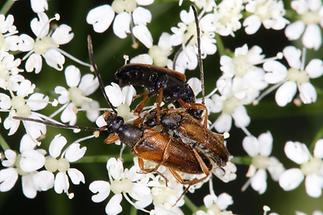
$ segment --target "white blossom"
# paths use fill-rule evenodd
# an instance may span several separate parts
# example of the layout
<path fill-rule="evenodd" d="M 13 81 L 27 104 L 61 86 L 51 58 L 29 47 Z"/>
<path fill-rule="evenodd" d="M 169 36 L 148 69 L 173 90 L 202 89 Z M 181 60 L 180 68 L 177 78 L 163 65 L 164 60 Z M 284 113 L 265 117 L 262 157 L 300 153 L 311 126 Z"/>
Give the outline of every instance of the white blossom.
<path fill-rule="evenodd" d="M 292 0 L 291 3 L 291 7 L 296 11 L 299 16 L 297 20 L 286 27 L 285 32 L 286 36 L 291 40 L 298 40 L 302 35 L 302 41 L 303 45 L 307 48 L 314 49 L 316 50 L 320 48 L 322 43 L 322 38 L 321 31 L 320 27 L 323 27 L 323 6 L 321 0 Z"/>
<path fill-rule="evenodd" d="M 245 7 L 247 12 L 252 14 L 246 18 L 243 23 L 245 30 L 247 34 L 252 34 L 256 33 L 259 29 L 262 24 L 266 29 L 270 29 L 279 30 L 283 29 L 289 21 L 283 17 L 285 15 L 285 11 L 283 1 L 279 0 L 249 0 Z"/>
<path fill-rule="evenodd" d="M 149 178 L 144 174 L 138 174 L 139 169 L 136 165 L 129 169 L 124 169 L 121 159 L 110 158 L 108 161 L 106 166 L 108 171 L 109 182 L 105 181 L 95 181 L 90 184 L 89 188 L 94 194 L 92 197 L 92 201 L 96 202 L 96 203 L 104 201 L 110 194 L 111 190 L 114 194 L 109 201 L 106 206 L 105 210 L 106 214 L 111 215 L 118 214 L 122 212 L 122 208 L 120 204 L 123 197 L 131 204 L 138 209 L 142 210 L 146 207 L 152 202 L 152 198 L 150 190 L 147 184 Z"/>
<path fill-rule="evenodd" d="M 90 95 L 96 91 L 99 86 L 98 79 L 92 74 L 87 74 L 81 77 L 80 70 L 76 67 L 71 65 L 66 68 L 64 73 L 65 75 L 66 82 L 69 88 L 67 89 L 61 86 L 55 86 L 55 93 L 59 94 L 58 101 L 61 104 L 63 104 L 61 118 L 62 122 L 67 123 L 67 122 L 71 125 L 75 125 L 77 118 L 77 112 L 81 109 L 86 111 L 88 119 L 94 122 L 99 115 L 99 103 L 96 101 L 88 97 Z"/>
<path fill-rule="evenodd" d="M 25 68 L 27 72 L 35 71 L 35 73 L 40 73 L 42 66 L 42 57 L 44 58 L 47 64 L 57 70 L 62 70 L 65 58 L 60 49 L 59 50 L 60 45 L 64 45 L 71 41 L 74 35 L 71 31 L 71 27 L 65 24 L 59 25 L 55 30 L 51 31 L 50 28 L 50 24 L 51 20 L 47 17 L 46 13 L 37 13 L 38 17 L 33 19 L 30 24 L 32 30 L 36 37 L 35 41 L 32 37 L 25 34 L 20 35 L 19 49 L 24 52 L 29 52 L 24 56 L 23 60 L 27 59 L 25 64 Z M 56 15 L 55 19 L 58 20 L 60 16 Z"/>
<path fill-rule="evenodd" d="M 259 135 L 259 137 L 257 138 L 253 136 L 248 136 L 244 138 L 243 143 L 243 147 L 244 149 L 252 159 L 251 164 L 247 173 L 247 177 L 251 179 L 246 183 L 251 183 L 251 187 L 255 190 L 260 194 L 262 194 L 266 191 L 267 187 L 267 175 L 266 170 L 268 170 L 271 176 L 274 181 L 278 181 L 279 177 L 284 170 L 284 166 L 280 163 L 276 157 L 270 156 L 272 150 L 273 138 L 270 132 L 266 132 Z"/>
<path fill-rule="evenodd" d="M 37 191 L 42 191 L 38 188 L 44 188 L 41 190 L 47 190 L 51 187 L 47 185 L 47 181 L 40 180 L 36 180 L 40 173 L 36 171 L 40 169 L 45 165 L 45 160 L 44 151 L 39 149 L 35 149 L 38 143 L 34 141 L 26 133 L 21 140 L 20 145 L 20 153 L 16 153 L 16 152 L 10 149 L 5 150 L 4 154 L 6 159 L 2 161 L 2 165 L 6 168 L 0 170 L 0 192 L 6 192 L 12 189 L 18 179 L 19 176 L 21 176 L 22 185 L 22 189 L 24 194 L 27 198 L 35 198 L 37 194 Z"/>
<path fill-rule="evenodd" d="M 312 59 L 305 67 L 305 58 L 302 54 L 300 50 L 292 46 L 289 46 L 283 49 L 283 54 L 289 65 L 289 68 L 277 61 L 268 61 L 264 63 L 263 67 L 266 72 L 265 79 L 268 83 L 272 84 L 276 84 L 276 86 L 280 88 L 276 91 L 275 100 L 279 106 L 285 106 L 293 100 L 298 88 L 300 100 L 305 104 L 314 103 L 317 99 L 317 95 L 316 91 L 314 87 L 310 82 L 311 79 L 320 77 L 323 73 L 323 64 L 322 60 L 316 59 Z"/>
<path fill-rule="evenodd" d="M 233 204 L 233 200 L 231 196 L 229 194 L 225 193 L 221 193 L 221 194 L 217 196 L 214 194 L 210 194 L 206 195 L 203 199 L 204 204 L 206 208 L 206 210 L 199 210 L 194 214 L 199 215 L 215 215 L 213 214 L 220 215 L 233 215 L 232 211 L 228 211 L 227 208 L 229 206 Z"/>
<path fill-rule="evenodd" d="M 313 198 L 317 198 L 321 196 L 323 185 L 323 164 L 322 160 L 323 156 L 323 139 L 319 139 L 315 144 L 315 147 L 313 153 L 313 157 L 310 153 L 306 145 L 302 143 L 289 141 L 285 144 L 284 150 L 287 157 L 294 162 L 300 166 L 300 168 L 294 168 L 288 169 L 284 172 L 282 174 L 279 179 L 279 184 L 285 191 L 289 191 L 297 188 L 304 179 L 305 177 L 305 183 L 306 193 Z"/>
<path fill-rule="evenodd" d="M 52 181 L 52 185 L 56 193 L 63 193 L 67 194 L 69 198 L 73 198 L 74 194 L 69 192 L 69 179 L 75 186 L 81 183 L 85 183 L 85 179 L 83 173 L 77 169 L 71 167 L 71 163 L 75 162 L 81 159 L 84 155 L 86 151 L 86 147 L 81 147 L 79 143 L 75 142 L 67 146 L 64 151 L 61 150 L 66 146 L 67 142 L 66 138 L 60 134 L 59 134 L 54 137 L 49 146 L 49 154 L 46 158 L 45 167 L 45 172 L 53 178 L 56 178 Z"/>
<path fill-rule="evenodd" d="M 152 46 L 152 38 L 151 34 L 146 25 L 151 22 L 151 15 L 150 11 L 140 6 L 146 6 L 152 4 L 154 0 L 114 0 L 111 5 L 106 4 L 95 8 L 89 11 L 86 19 L 87 23 L 93 26 L 94 31 L 101 33 L 107 30 L 113 21 L 113 31 L 115 35 L 122 39 L 126 38 L 130 33 L 135 37 L 148 48 Z"/>
<path fill-rule="evenodd" d="M 18 73 L 22 71 L 22 70 L 17 67 L 20 65 L 21 61 L 20 59 L 15 59 L 13 55 L 12 55 L 7 52 L 1 52 L 0 50 L 0 88 L 7 90 L 16 91 L 20 82 L 24 80 L 24 77 L 18 74 Z"/>
<path fill-rule="evenodd" d="M 43 12 L 47 10 L 48 10 L 48 4 L 47 0 L 30 0 L 31 7 L 33 11 L 33 12 L 38 13 Z"/>
<path fill-rule="evenodd" d="M 14 17 L 13 15 L 9 15 L 6 17 L 5 15 L 1 14 L 0 15 L 0 51 L 17 51 L 18 49 L 19 36 L 15 34 L 19 33 L 18 32 L 16 29 L 16 26 L 12 23 L 14 23 Z"/>

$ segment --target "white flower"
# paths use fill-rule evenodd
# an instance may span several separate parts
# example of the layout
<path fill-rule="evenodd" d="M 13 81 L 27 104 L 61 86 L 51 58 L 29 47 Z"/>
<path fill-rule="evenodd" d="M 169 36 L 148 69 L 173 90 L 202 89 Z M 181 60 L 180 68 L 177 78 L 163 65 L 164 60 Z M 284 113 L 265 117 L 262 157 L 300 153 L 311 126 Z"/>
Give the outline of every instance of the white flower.
<path fill-rule="evenodd" d="M 68 66 L 65 70 L 65 76 L 66 82 L 69 87 L 68 89 L 61 86 L 55 87 L 55 93 L 59 94 L 58 101 L 59 103 L 64 105 L 62 111 L 61 118 L 62 122 L 67 123 L 67 122 L 71 125 L 75 125 L 77 118 L 76 114 L 79 110 L 79 108 L 87 112 L 87 116 L 91 121 L 95 121 L 99 114 L 99 106 L 98 102 L 87 97 L 96 91 L 99 86 L 98 79 L 92 74 L 87 74 L 82 77 L 80 71 L 77 67 L 73 66 Z"/>
<path fill-rule="evenodd" d="M 314 211 L 313 211 L 312 215 L 323 215 L 323 212 L 319 211 L 320 210 L 316 210 Z M 307 214 L 300 211 L 296 211 L 295 214 L 296 215 L 307 215 Z"/>
<path fill-rule="evenodd" d="M 248 104 L 253 102 L 255 98 L 259 95 L 261 90 L 265 88 L 268 84 L 264 80 L 265 73 L 263 69 L 257 65 L 261 64 L 264 60 L 264 55 L 260 53 L 262 53 L 262 49 L 258 46 L 254 46 L 248 50 L 248 46 L 246 44 L 241 47 L 235 49 L 234 55 L 233 57 L 225 56 L 221 56 L 220 62 L 221 66 L 220 68 L 224 74 L 219 78 L 224 80 L 228 79 L 233 78 L 232 89 L 236 92 L 236 96 L 244 99 L 244 104 Z"/>
<path fill-rule="evenodd" d="M 42 191 L 38 188 L 42 187 L 44 191 L 51 187 L 46 186 L 47 181 L 41 181 L 35 180 L 39 173 L 41 173 L 36 171 L 44 166 L 45 162 L 44 150 L 34 149 L 38 143 L 34 142 L 26 133 L 21 140 L 20 145 L 20 154 L 18 154 L 14 151 L 10 149 L 5 150 L 4 154 L 6 159 L 2 161 L 2 165 L 7 168 L 0 170 L 0 192 L 5 192 L 11 190 L 15 184 L 20 174 L 22 182 L 22 188 L 24 195 L 28 198 L 35 198 L 37 194 L 37 191 Z"/>
<path fill-rule="evenodd" d="M 49 154 L 46 158 L 45 167 L 47 174 L 51 175 L 53 179 L 55 173 L 55 180 L 53 180 L 54 189 L 56 193 L 63 193 L 63 192 L 67 194 L 69 198 L 73 198 L 73 193 L 69 193 L 69 178 L 73 184 L 77 185 L 81 183 L 85 183 L 85 179 L 83 174 L 78 169 L 70 167 L 71 163 L 75 162 L 81 159 L 84 155 L 86 151 L 86 147 L 80 147 L 80 144 L 75 142 L 67 146 L 65 150 L 62 153 L 62 149 L 66 146 L 67 142 L 66 138 L 60 134 L 57 134 L 51 142 L 49 146 Z"/>
<path fill-rule="evenodd" d="M 289 21 L 283 17 L 285 15 L 285 11 L 283 1 L 279 0 L 249 0 L 245 7 L 247 12 L 252 14 L 246 18 L 243 23 L 245 30 L 247 34 L 253 34 L 257 32 L 262 23 L 266 29 L 270 29 L 279 30 L 283 29 Z"/>
<path fill-rule="evenodd" d="M 217 5 L 214 11 L 214 25 L 216 33 L 220 34 L 222 36 L 230 36 L 228 35 L 234 36 L 234 32 L 240 29 L 241 27 L 240 19 L 242 18 L 242 12 L 244 8 L 242 0 L 222 0 L 219 5 Z"/>
<path fill-rule="evenodd" d="M 167 66 L 169 60 L 168 57 L 171 53 L 172 49 L 172 46 L 170 42 L 170 36 L 169 34 L 164 32 L 165 33 L 162 33 L 159 39 L 158 45 L 154 45 L 150 47 L 149 46 L 148 54 L 142 54 L 135 57 L 130 60 L 131 63 L 136 63 L 153 64 L 160 67 L 164 67 Z"/>
<path fill-rule="evenodd" d="M 263 133 L 257 138 L 253 136 L 248 136 L 244 138 L 243 143 L 243 147 L 244 149 L 252 159 L 252 161 L 248 171 L 247 175 L 250 179 L 247 183 L 251 182 L 251 187 L 255 190 L 260 194 L 262 194 L 266 191 L 267 187 L 267 177 L 266 170 L 268 170 L 273 180 L 277 181 L 284 170 L 283 166 L 274 156 L 270 156 L 272 149 L 273 138 L 270 132 L 265 132 L 267 133 Z"/>
<path fill-rule="evenodd" d="M 19 32 L 16 30 L 16 26 L 13 25 L 14 20 L 14 16 L 10 15 L 9 14 L 6 18 L 4 14 L 0 14 L 0 51 L 17 51 L 18 49 L 19 36 L 15 35 L 16 34 Z"/>
<path fill-rule="evenodd" d="M 18 82 L 20 82 L 25 79 L 20 75 L 17 74 L 22 71 L 22 70 L 17 67 L 20 65 L 21 61 L 20 59 L 15 59 L 14 56 L 6 52 L 0 52 L 0 88 L 7 90 L 16 91 L 18 87 Z"/>
<path fill-rule="evenodd" d="M 295 0 L 291 2 L 291 7 L 298 13 L 299 17 L 296 21 L 286 27 L 285 32 L 286 36 L 291 40 L 296 40 L 300 38 L 303 33 L 302 41 L 303 45 L 307 48 L 315 49 L 315 50 L 319 49 L 322 43 L 322 37 L 321 33 L 320 26 L 323 27 L 323 6 L 321 0 Z"/>
<path fill-rule="evenodd" d="M 185 71 L 185 69 L 191 70 L 195 69 L 198 63 L 197 54 L 197 38 L 196 25 L 194 15 L 192 8 L 188 11 L 182 10 L 180 16 L 182 22 L 178 23 L 177 27 L 172 27 L 171 30 L 173 34 L 170 39 L 173 46 L 181 45 L 185 48 L 179 53 L 175 63 L 175 67 L 176 71 Z M 201 49 L 202 58 L 204 58 L 208 55 L 212 55 L 216 52 L 216 48 L 214 36 L 215 27 L 214 26 L 214 19 L 213 14 L 206 14 L 199 19 L 199 25 L 200 29 Z M 186 45 L 187 41 L 189 43 Z"/>
<path fill-rule="evenodd" d="M 92 197 L 92 201 L 97 202 L 102 202 L 109 196 L 111 191 L 114 193 L 114 194 L 109 201 L 106 206 L 105 210 L 106 214 L 111 215 L 118 214 L 122 212 L 122 208 L 120 204 L 123 197 L 131 204 L 136 208 L 142 210 L 146 207 L 152 202 L 152 198 L 150 190 L 147 184 L 147 179 L 150 179 L 144 174 L 138 174 L 139 168 L 138 166 L 134 166 L 129 170 L 123 168 L 122 161 L 111 157 L 108 161 L 106 166 L 108 171 L 109 178 L 109 182 L 103 181 L 95 181 L 90 184 L 89 188 L 94 194 Z"/>
<path fill-rule="evenodd" d="M 306 145 L 302 143 L 289 141 L 285 144 L 284 150 L 287 157 L 291 160 L 300 165 L 300 168 L 292 168 L 287 170 L 280 176 L 279 181 L 280 186 L 286 191 L 292 190 L 298 187 L 305 177 L 305 186 L 307 194 L 312 197 L 317 198 L 321 196 L 323 185 L 323 164 L 322 160 L 323 156 L 323 139 L 321 139 L 316 142 L 313 154 L 314 156 L 311 155 Z"/>
<path fill-rule="evenodd" d="M 111 6 L 106 4 L 95 8 L 89 11 L 86 19 L 87 23 L 92 25 L 95 32 L 101 33 L 107 30 L 111 24 L 114 18 L 113 27 L 113 31 L 119 38 L 123 39 L 127 37 L 127 34 L 131 34 L 135 37 L 148 48 L 152 46 L 152 38 L 151 34 L 146 25 L 151 22 L 151 15 L 150 11 L 142 7 L 138 7 L 138 5 L 146 6 L 152 4 L 154 0 L 114 0 Z"/>
<path fill-rule="evenodd" d="M 19 49 L 24 52 L 28 52 L 25 56 L 23 60 L 27 59 L 25 66 L 27 72 L 35 71 L 35 73 L 40 73 L 42 66 L 42 56 L 48 65 L 58 70 L 62 70 L 65 59 L 64 55 L 60 52 L 62 52 L 59 48 L 60 45 L 66 44 L 71 41 L 74 35 L 71 31 L 71 27 L 67 25 L 63 24 L 58 26 L 54 31 L 50 31 L 50 20 L 45 13 L 38 13 L 38 18 L 34 18 L 31 22 L 31 28 L 36 37 L 35 41 L 29 36 L 25 34 L 20 35 L 20 40 Z M 58 15 L 54 18 L 57 20 L 59 19 Z"/>
<path fill-rule="evenodd" d="M 195 215 L 212 215 L 216 214 L 217 215 L 233 215 L 232 211 L 228 211 L 227 208 L 229 206 L 233 204 L 233 200 L 231 196 L 230 195 L 226 193 L 223 193 L 218 196 L 217 196 L 213 194 L 209 194 L 204 197 L 203 201 L 206 208 L 206 211 L 200 210 L 197 211 Z"/>
<path fill-rule="evenodd" d="M 240 128 L 244 128 L 248 126 L 250 122 L 250 118 L 247 113 L 246 109 L 244 106 L 244 97 L 241 97 L 233 91 L 232 84 L 230 80 L 224 84 L 226 86 L 220 86 L 221 79 L 218 83 L 218 88 L 221 94 L 222 95 L 214 94 L 211 99 L 207 99 L 206 105 L 210 113 L 214 112 L 216 113 L 221 112 L 220 115 L 210 128 L 214 127 L 218 132 L 223 132 L 230 131 L 232 124 L 232 119 L 234 119 L 236 126 Z"/>
<path fill-rule="evenodd" d="M 43 12 L 47 10 L 48 10 L 48 4 L 47 0 L 30 0 L 31 7 L 33 11 L 33 12 L 38 13 Z"/>
<path fill-rule="evenodd" d="M 226 183 L 227 183 L 236 179 L 237 175 L 236 174 L 237 168 L 235 164 L 230 161 L 232 157 L 233 156 L 231 156 L 225 166 L 220 168 L 213 168 L 215 169 L 211 172 L 221 180 Z"/>
<path fill-rule="evenodd" d="M 298 88 L 300 95 L 299 94 L 301 101 L 305 104 L 307 104 L 315 102 L 317 98 L 317 94 L 314 86 L 310 83 L 310 79 L 321 77 L 323 73 L 323 64 L 322 60 L 316 59 L 312 59 L 305 68 L 304 56 L 302 57 L 301 51 L 292 46 L 289 46 L 283 49 L 283 54 L 288 63 L 291 68 L 285 68 L 287 67 L 277 61 L 267 61 L 263 66 L 264 70 L 268 72 L 265 76 L 265 79 L 268 83 L 277 85 L 278 89 L 276 92 L 275 99 L 279 106 L 286 106 L 290 102 L 291 102 L 296 93 Z M 301 62 L 301 58 L 303 59 Z"/>
<path fill-rule="evenodd" d="M 125 121 L 129 121 L 135 117 L 133 113 L 131 112 L 130 107 L 131 103 L 133 99 L 136 94 L 136 91 L 134 87 L 130 85 L 131 86 L 126 86 L 121 89 L 119 85 L 115 83 L 112 82 L 111 85 L 109 85 L 105 87 L 105 91 L 112 105 L 117 108 L 118 115 L 123 117 Z"/>
<path fill-rule="evenodd" d="M 9 113 L 8 117 L 4 120 L 4 127 L 9 130 L 8 135 L 13 135 L 17 130 L 20 124 L 20 120 L 13 119 L 12 117 L 15 116 L 26 117 L 30 117 L 36 119 L 40 119 L 40 114 L 36 113 L 35 111 L 41 110 L 45 108 L 49 102 L 49 98 L 43 94 L 39 93 L 33 93 L 35 87 L 36 86 L 26 79 L 19 84 L 17 88 L 16 94 L 15 96 L 12 92 L 11 99 L 8 95 L 0 93 L 0 109 Z M 27 133 L 28 134 L 35 139 L 46 133 L 46 125 L 29 121 L 23 121 L 23 123 Z M 24 98 L 30 94 L 32 94 L 28 98 Z"/>

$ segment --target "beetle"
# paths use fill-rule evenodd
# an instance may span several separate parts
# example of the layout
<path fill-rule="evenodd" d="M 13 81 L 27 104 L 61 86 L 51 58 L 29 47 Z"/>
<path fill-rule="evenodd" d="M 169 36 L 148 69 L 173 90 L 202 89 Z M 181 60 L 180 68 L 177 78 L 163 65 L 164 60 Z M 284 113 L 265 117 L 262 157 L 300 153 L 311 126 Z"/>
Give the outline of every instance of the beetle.
<path fill-rule="evenodd" d="M 190 115 L 185 109 L 181 108 L 173 108 L 169 109 L 163 108 L 160 113 L 160 122 L 157 121 L 157 114 L 156 110 L 153 110 L 144 115 L 142 122 L 142 126 L 145 128 L 149 128 L 161 125 L 163 130 L 175 137 L 181 141 L 185 144 L 190 145 L 192 148 L 197 150 L 199 154 L 202 154 L 211 160 L 219 167 L 225 166 L 228 161 L 229 156 L 229 152 L 224 144 L 224 136 L 225 135 L 213 132 L 201 125 L 201 122 Z"/>
<path fill-rule="evenodd" d="M 115 78 L 120 86 L 130 85 L 143 87 L 146 89 L 143 95 L 143 100 L 138 105 L 135 110 L 135 112 L 140 113 L 143 109 L 149 97 L 149 96 L 156 95 L 157 115 L 157 122 L 160 118 L 160 110 L 161 102 L 170 103 L 179 103 L 183 107 L 187 109 L 190 114 L 196 118 L 203 118 L 203 126 L 207 127 L 207 109 L 205 105 L 195 102 L 195 96 L 192 89 L 186 81 L 186 76 L 182 73 L 167 68 L 144 64 L 126 64 L 117 70 L 115 74 Z M 197 47 L 201 78 L 202 85 L 204 82 L 204 77 L 203 64 L 201 56 L 200 33 L 196 9 L 193 5 L 192 7 L 194 14 L 197 33 Z M 203 104 L 204 102 L 204 86 L 202 86 Z"/>

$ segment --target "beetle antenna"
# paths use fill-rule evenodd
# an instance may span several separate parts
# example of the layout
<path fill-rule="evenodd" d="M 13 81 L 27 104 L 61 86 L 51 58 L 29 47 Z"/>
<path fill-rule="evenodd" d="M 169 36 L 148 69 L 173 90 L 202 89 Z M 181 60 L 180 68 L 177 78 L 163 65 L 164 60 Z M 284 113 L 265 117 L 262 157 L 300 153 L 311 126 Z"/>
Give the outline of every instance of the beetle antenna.
<path fill-rule="evenodd" d="M 13 119 L 27 121 L 33 122 L 40 123 L 50 126 L 55 127 L 69 129 L 79 129 L 85 131 L 100 131 L 100 129 L 92 127 L 86 127 L 78 126 L 74 125 L 74 126 L 62 123 L 57 123 L 49 120 L 43 119 L 39 119 L 29 118 L 25 117 L 13 116 Z"/>
<path fill-rule="evenodd" d="M 103 81 L 101 75 L 98 71 L 97 65 L 95 64 L 93 51 L 93 47 L 92 40 L 90 35 L 89 34 L 87 38 L 88 46 L 88 50 L 89 58 L 91 66 L 90 70 L 93 72 L 98 79 L 99 83 L 99 86 L 104 97 L 106 101 L 110 107 L 113 111 L 115 113 L 117 113 L 116 109 L 114 108 L 109 99 L 104 89 L 104 86 Z"/>
<path fill-rule="evenodd" d="M 197 35 L 197 41 L 198 57 L 200 72 L 201 85 L 202 91 L 202 104 L 206 103 L 205 102 L 205 94 L 204 77 L 204 72 L 203 61 L 201 55 L 201 44 L 200 33 L 199 22 L 196 8 L 194 7 L 196 6 L 191 5 L 191 7 L 193 11 L 195 20 Z"/>

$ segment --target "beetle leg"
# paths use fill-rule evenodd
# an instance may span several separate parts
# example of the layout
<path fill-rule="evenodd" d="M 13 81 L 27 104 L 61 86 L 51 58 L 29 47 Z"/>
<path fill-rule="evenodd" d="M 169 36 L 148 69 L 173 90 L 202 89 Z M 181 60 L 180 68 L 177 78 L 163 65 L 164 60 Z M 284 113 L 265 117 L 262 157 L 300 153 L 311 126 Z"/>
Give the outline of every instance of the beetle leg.
<path fill-rule="evenodd" d="M 161 176 L 165 181 L 166 186 L 168 186 L 168 180 L 165 175 L 164 175 L 156 169 L 158 169 L 158 168 L 161 164 L 156 165 L 156 167 L 149 169 L 144 167 L 144 160 L 142 158 L 138 157 L 138 164 L 140 168 L 143 173 L 149 173 L 154 172 Z"/>
<path fill-rule="evenodd" d="M 158 91 L 157 97 L 156 100 L 156 106 L 157 104 L 156 110 L 156 114 L 157 122 L 159 125 L 160 121 L 160 111 L 161 113 L 160 107 L 162 102 L 163 96 L 163 88 L 160 88 Z"/>
<path fill-rule="evenodd" d="M 187 109 L 192 109 L 203 110 L 202 119 L 201 124 L 206 128 L 207 128 L 208 116 L 208 111 L 205 105 L 204 104 L 196 103 L 188 103 L 184 101 L 181 99 L 178 100 L 178 101 L 182 107 L 186 108 Z"/>
<path fill-rule="evenodd" d="M 104 141 L 105 144 L 110 144 L 118 140 L 119 140 L 119 136 L 116 134 L 110 134 Z"/>
<path fill-rule="evenodd" d="M 142 100 L 137 106 L 134 111 L 136 113 L 139 115 L 145 106 L 146 103 L 148 99 L 148 92 L 146 91 L 145 90 L 143 94 L 143 98 Z"/>

